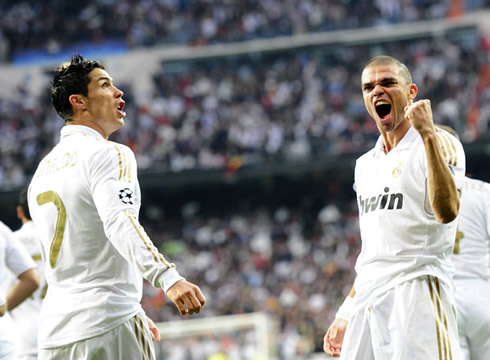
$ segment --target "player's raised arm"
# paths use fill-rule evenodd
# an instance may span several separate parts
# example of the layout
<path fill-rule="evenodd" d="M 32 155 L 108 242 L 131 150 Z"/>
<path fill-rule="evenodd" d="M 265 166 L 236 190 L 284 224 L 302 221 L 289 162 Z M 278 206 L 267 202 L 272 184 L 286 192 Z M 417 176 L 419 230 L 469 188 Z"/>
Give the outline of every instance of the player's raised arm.
<path fill-rule="evenodd" d="M 461 145 L 458 140 L 446 132 L 441 130 L 437 130 L 433 123 L 431 105 L 429 100 L 420 100 L 407 107 L 405 115 L 413 126 L 421 136 L 426 151 L 427 163 L 428 192 L 431 208 L 437 220 L 442 223 L 448 223 L 454 220 L 458 215 L 460 203 L 459 201 L 460 195 L 456 182 L 461 188 L 465 170 L 465 161 L 464 152 Z"/>

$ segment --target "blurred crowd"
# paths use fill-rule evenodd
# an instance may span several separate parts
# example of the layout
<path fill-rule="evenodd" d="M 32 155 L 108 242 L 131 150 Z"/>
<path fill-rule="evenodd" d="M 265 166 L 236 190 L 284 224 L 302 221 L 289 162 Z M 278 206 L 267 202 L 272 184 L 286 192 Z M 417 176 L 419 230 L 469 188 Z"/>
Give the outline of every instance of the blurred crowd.
<path fill-rule="evenodd" d="M 473 11 L 490 6 L 489 0 L 451 1 L 415 0 L 397 1 L 333 0 L 329 1 L 313 0 L 212 0 L 80 0 L 75 2 L 59 0 L 46 1 L 24 0 L 3 0 L 0 9 L 0 59 L 6 60 L 33 49 L 53 53 L 76 44 L 88 43 L 97 44 L 115 40 L 125 44 L 129 48 L 167 43 L 200 45 L 299 34 L 308 32 L 325 31 L 443 18 L 456 13 Z"/>
<path fill-rule="evenodd" d="M 130 84 L 114 83 L 125 92 L 126 126 L 115 133 L 111 139 L 128 145 L 135 151 L 140 171 L 178 172 L 189 169 L 218 169 L 232 172 L 247 166 L 288 161 L 313 161 L 326 156 L 363 151 L 373 145 L 378 135 L 375 124 L 365 111 L 360 88 L 360 74 L 363 64 L 372 56 L 383 53 L 392 54 L 407 64 L 419 89 L 418 99 L 427 98 L 431 100 L 435 122 L 452 126 L 459 132 L 464 142 L 489 135 L 490 107 L 490 42 L 485 42 L 476 31 L 466 30 L 425 39 L 415 39 L 370 45 L 319 47 L 275 53 L 258 53 L 182 63 L 166 63 L 153 77 L 153 95 L 137 102 Z M 38 162 L 57 141 L 63 122 L 52 109 L 48 87 L 38 99 L 20 85 L 17 96 L 0 100 L 0 153 L 2 164 L 0 171 L 0 188 L 23 186 L 29 180 Z"/>
<path fill-rule="evenodd" d="M 408 65 L 419 88 L 419 98 L 430 98 L 434 111 L 434 121 L 451 126 L 459 131 L 466 141 L 487 133 L 489 120 L 488 103 L 490 96 L 490 78 L 481 76 L 479 69 L 489 69 L 488 54 L 482 53 L 479 38 L 473 34 L 467 34 L 462 38 L 450 38 L 442 37 L 381 44 L 375 47 L 361 46 L 311 49 L 279 54 L 263 54 L 198 62 L 174 70 L 170 64 L 154 77 L 154 93 L 152 99 L 138 108 L 130 107 L 127 126 L 115 134 L 114 139 L 129 144 L 135 150 L 141 169 L 176 172 L 187 169 L 231 168 L 266 162 L 276 162 L 313 159 L 324 156 L 363 151 L 372 146 L 378 135 L 375 124 L 365 111 L 360 86 L 360 75 L 363 65 L 373 56 L 380 53 L 394 54 Z"/>
<path fill-rule="evenodd" d="M 343 202 L 329 201 L 321 209 L 302 205 L 271 207 L 257 207 L 244 211 L 231 211 L 227 214 L 203 214 L 192 204 L 183 207 L 182 217 L 171 216 L 163 221 L 144 224 L 151 238 L 176 264 L 185 277 L 192 282 L 198 283 L 207 298 L 205 310 L 199 317 L 247 313 L 259 311 L 264 312 L 278 319 L 280 330 L 276 340 L 282 360 L 297 359 L 302 355 L 322 351 L 322 340 L 328 325 L 333 320 L 338 307 L 349 291 L 355 276 L 353 269 L 360 247 L 357 210 L 353 192 Z M 157 321 L 168 321 L 182 319 L 162 292 L 146 284 L 142 304 L 149 317 Z M 193 357 L 189 348 L 181 359 L 205 359 L 202 353 Z M 172 345 L 168 346 L 167 352 L 172 353 Z M 250 358 L 243 355 L 237 359 Z"/>

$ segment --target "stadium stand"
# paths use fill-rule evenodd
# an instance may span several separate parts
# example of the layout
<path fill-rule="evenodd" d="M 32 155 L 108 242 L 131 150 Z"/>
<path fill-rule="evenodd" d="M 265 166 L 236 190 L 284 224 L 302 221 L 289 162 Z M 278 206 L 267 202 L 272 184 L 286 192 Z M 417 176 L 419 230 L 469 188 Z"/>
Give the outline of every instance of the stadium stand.
<path fill-rule="evenodd" d="M 166 44 L 184 44 L 199 46 L 217 43 L 240 41 L 350 28 L 368 27 L 444 18 L 457 12 L 478 10 L 488 5 L 488 1 L 482 0 L 465 1 L 457 10 L 458 1 L 440 2 L 427 0 L 395 1 L 378 1 L 338 0 L 325 2 L 313 0 L 292 0 L 288 1 L 272 0 L 259 1 L 255 0 L 234 1 L 224 0 L 215 1 L 163 0 L 136 1 L 132 0 L 83 0 L 75 2 L 57 1 L 41 2 L 30 0 L 4 0 L 1 5 L 0 20 L 0 60 L 20 63 L 39 62 L 55 53 L 70 54 L 75 49 L 82 49 L 86 52 L 95 47 L 118 53 L 126 52 L 130 49 Z"/>
<path fill-rule="evenodd" d="M 358 87 L 359 65 L 376 53 L 394 53 L 413 69 L 414 80 L 423 91 L 419 96 L 431 98 L 436 122 L 449 125 L 458 130 L 465 142 L 487 137 L 489 120 L 488 99 L 490 91 L 488 45 L 485 49 L 485 38 L 473 29 L 465 28 L 434 36 L 364 45 L 320 45 L 288 51 L 261 52 L 225 57 L 163 62 L 152 74 L 147 97 L 142 98 L 140 89 L 130 80 L 118 85 L 125 93 L 128 114 L 126 124 L 112 139 L 128 144 L 135 151 L 141 171 L 180 172 L 185 170 L 232 169 L 260 164 L 315 159 L 330 155 L 359 152 L 368 148 L 377 138 L 377 129 L 364 111 Z M 0 172 L 0 187 L 13 188 L 23 185 L 31 176 L 35 164 L 57 140 L 62 122 L 51 107 L 46 81 L 43 90 L 34 96 L 24 84 L 18 84 L 15 95 L 0 99 L 0 130 L 5 136 L 0 148 L 3 163 Z M 133 77 L 138 77 L 138 72 L 133 72 Z"/>

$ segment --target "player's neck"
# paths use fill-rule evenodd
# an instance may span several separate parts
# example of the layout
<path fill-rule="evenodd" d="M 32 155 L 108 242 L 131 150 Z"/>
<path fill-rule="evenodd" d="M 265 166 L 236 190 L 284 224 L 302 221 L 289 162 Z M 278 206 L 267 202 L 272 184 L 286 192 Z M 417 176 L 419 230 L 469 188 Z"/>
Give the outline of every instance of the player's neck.
<path fill-rule="evenodd" d="M 382 132 L 383 139 L 384 149 L 385 154 L 387 154 L 397 146 L 401 141 L 410 128 L 411 127 L 410 123 L 402 122 L 397 128 L 392 131 L 388 132 Z"/>
<path fill-rule="evenodd" d="M 77 117 L 75 117 L 70 121 L 66 122 L 66 125 L 80 125 L 88 127 L 96 131 L 102 135 L 107 140 L 110 134 L 106 134 L 103 130 L 101 126 L 100 126 L 94 121 L 81 116 Z"/>

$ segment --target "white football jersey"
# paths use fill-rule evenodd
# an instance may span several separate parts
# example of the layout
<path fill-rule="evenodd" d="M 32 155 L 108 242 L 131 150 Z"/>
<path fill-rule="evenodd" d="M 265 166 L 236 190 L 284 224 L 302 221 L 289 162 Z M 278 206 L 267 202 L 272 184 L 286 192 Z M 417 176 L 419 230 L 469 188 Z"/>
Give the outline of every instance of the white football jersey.
<path fill-rule="evenodd" d="M 155 286 L 166 290 L 182 278 L 171 263 L 162 256 L 147 235 L 138 220 L 141 199 L 134 153 L 126 146 L 105 140 L 98 132 L 88 127 L 76 125 L 62 127 L 60 142 L 41 162 L 32 179 L 28 192 L 29 209 L 41 239 L 48 290 L 42 307 L 39 334 L 39 347 L 46 348 L 61 346 L 102 334 L 120 325 L 136 314 L 141 308 L 143 277 Z"/>
<path fill-rule="evenodd" d="M 5 299 L 8 290 L 11 286 L 11 272 L 16 278 L 27 270 L 37 267 L 21 244 L 14 240 L 12 231 L 6 225 L 0 221 L 0 291 Z M 12 331 L 12 323 L 10 313 L 6 312 L 0 319 L 0 359 L 7 352 L 10 347 L 13 351 L 13 344 L 15 335 Z"/>
<path fill-rule="evenodd" d="M 38 333 L 39 316 L 42 304 L 47 288 L 44 273 L 41 251 L 41 244 L 33 221 L 28 221 L 18 230 L 13 233 L 15 239 L 22 244 L 36 264 L 40 280 L 40 287 L 36 289 L 32 295 L 10 312 L 16 332 L 15 340 L 16 346 L 16 356 L 24 358 L 29 356 L 35 357 L 37 353 L 37 336 L 31 336 Z"/>
<path fill-rule="evenodd" d="M 448 224 L 442 224 L 435 219 L 429 202 L 427 184 L 427 161 L 425 149 L 421 137 L 412 126 L 397 146 L 386 155 L 381 135 L 375 148 L 360 157 L 356 162 L 354 187 L 357 194 L 362 248 L 356 263 L 356 298 L 358 304 L 405 281 L 424 275 L 433 275 L 452 285 L 451 277 L 454 271 L 450 258 L 456 233 L 457 219 Z M 458 189 L 462 188 L 465 170 L 465 155 L 461 142 L 441 128 L 436 131 L 447 163 L 453 175 Z"/>
<path fill-rule="evenodd" d="M 455 245 L 452 258 L 456 269 L 454 279 L 477 278 L 490 280 L 490 184 L 482 181 L 466 177 L 462 191 L 460 212 Z"/>

